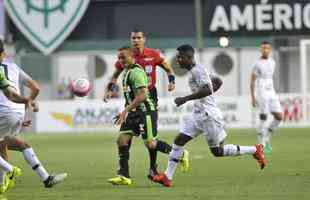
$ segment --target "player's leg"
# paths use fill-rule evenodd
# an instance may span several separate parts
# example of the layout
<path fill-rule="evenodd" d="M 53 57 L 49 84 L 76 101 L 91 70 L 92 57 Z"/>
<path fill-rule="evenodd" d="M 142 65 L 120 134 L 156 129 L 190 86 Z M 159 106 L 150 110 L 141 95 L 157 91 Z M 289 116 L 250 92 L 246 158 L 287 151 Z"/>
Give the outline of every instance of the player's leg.
<path fill-rule="evenodd" d="M 119 164 L 117 175 L 118 176 L 108 179 L 108 182 L 115 185 L 130 185 L 132 182 L 130 178 L 129 171 L 129 150 L 131 143 L 133 135 L 136 134 L 137 129 L 138 125 L 139 115 L 138 113 L 129 113 L 127 118 L 125 122 L 121 125 L 120 129 L 120 133 L 117 139 L 117 143 L 119 160 L 118 164 Z"/>
<path fill-rule="evenodd" d="M 232 144 L 224 144 L 224 141 L 227 135 L 222 122 L 219 120 L 209 120 L 204 123 L 204 128 L 206 139 L 208 143 L 210 150 L 215 157 L 223 157 L 232 156 L 243 155 L 247 154 L 252 155 L 257 159 L 262 169 L 265 167 L 266 163 L 264 156 L 263 151 L 262 145 L 250 146 L 243 146 Z"/>
<path fill-rule="evenodd" d="M 6 143 L 2 140 L 0 143 L 0 155 L 4 160 L 8 161 L 8 152 Z M 3 186 L 5 185 L 5 181 L 6 173 L 5 171 L 1 169 L 0 172 L 0 193 L 5 190 Z"/>
<path fill-rule="evenodd" d="M 169 154 L 172 148 L 169 144 L 162 140 L 157 139 L 157 121 L 158 123 L 157 116 L 157 112 L 153 112 L 146 115 L 144 120 L 143 121 L 143 130 L 142 137 L 144 140 L 145 145 L 147 148 L 149 153 L 150 165 L 148 177 L 151 181 L 152 180 L 154 175 L 158 174 L 157 169 L 157 151 L 161 152 L 165 154 Z"/>
<path fill-rule="evenodd" d="M 268 98 L 266 97 L 260 97 L 256 100 L 258 100 L 259 118 L 259 122 L 257 128 L 258 143 L 261 144 L 266 145 L 266 144 L 269 140 L 268 130 L 267 125 L 267 121 L 269 110 L 269 105 Z"/>
<path fill-rule="evenodd" d="M 169 155 L 168 162 L 166 170 L 164 174 L 160 174 L 154 177 L 153 181 L 160 183 L 166 187 L 170 187 L 172 184 L 172 179 L 178 164 L 181 160 L 184 154 L 184 146 L 191 140 L 195 137 L 197 137 L 200 133 L 200 131 L 196 126 L 195 120 L 192 115 L 191 117 L 186 120 L 182 125 L 179 135 L 177 135 L 172 146 L 172 149 Z"/>
<path fill-rule="evenodd" d="M 45 187 L 49 188 L 63 181 L 67 176 L 67 174 L 65 173 L 50 175 L 40 161 L 38 157 L 30 144 L 20 138 L 16 137 L 5 137 L 5 141 L 8 147 L 8 150 L 18 151 L 22 153 L 26 162 L 36 173 L 39 176 Z"/>
<path fill-rule="evenodd" d="M 270 108 L 271 114 L 272 114 L 274 118 L 270 125 L 269 126 L 268 130 L 272 133 L 279 127 L 279 125 L 283 119 L 283 114 L 280 102 L 277 98 L 275 98 L 270 101 Z"/>

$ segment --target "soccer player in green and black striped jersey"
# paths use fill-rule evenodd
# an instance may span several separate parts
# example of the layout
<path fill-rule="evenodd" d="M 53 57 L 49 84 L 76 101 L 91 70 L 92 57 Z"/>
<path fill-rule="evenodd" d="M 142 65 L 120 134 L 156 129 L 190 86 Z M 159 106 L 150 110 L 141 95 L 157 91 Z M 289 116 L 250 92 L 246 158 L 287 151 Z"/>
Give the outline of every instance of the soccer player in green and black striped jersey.
<path fill-rule="evenodd" d="M 157 133 L 157 114 L 155 104 L 152 98 L 150 98 L 148 87 L 148 78 L 143 68 L 135 62 L 131 48 L 127 47 L 119 48 L 118 57 L 119 61 L 125 66 L 122 82 L 125 100 L 126 100 L 125 109 L 117 116 L 116 123 L 117 124 L 121 125 L 120 134 L 117 140 L 119 155 L 119 169 L 117 173 L 118 175 L 114 178 L 109 179 L 108 182 L 119 185 L 131 185 L 131 180 L 129 174 L 129 168 L 128 164 L 129 154 L 129 142 L 133 136 L 141 136 L 143 139 L 146 147 L 154 151 L 159 151 L 168 154 L 171 150 L 171 146 L 163 141 L 156 139 Z M 154 169 L 157 174 L 156 167 L 156 157 L 154 158 L 150 158 L 154 165 Z"/>

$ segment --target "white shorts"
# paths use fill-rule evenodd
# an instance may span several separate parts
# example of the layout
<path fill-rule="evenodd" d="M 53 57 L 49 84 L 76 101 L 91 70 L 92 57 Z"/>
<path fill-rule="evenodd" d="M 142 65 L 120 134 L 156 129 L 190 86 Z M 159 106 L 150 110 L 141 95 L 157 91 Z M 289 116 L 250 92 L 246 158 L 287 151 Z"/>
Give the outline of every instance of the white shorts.
<path fill-rule="evenodd" d="M 223 119 L 215 119 L 208 116 L 202 117 L 198 115 L 194 114 L 192 114 L 192 115 L 188 117 L 182 125 L 180 129 L 180 133 L 184 134 L 193 138 L 194 138 L 202 134 L 205 136 L 206 141 L 207 141 L 209 146 L 212 147 L 218 146 L 221 142 L 223 142 L 227 135 L 224 126 Z"/>
<path fill-rule="evenodd" d="M 7 136 L 14 136 L 20 133 L 20 132 L 22 128 L 22 124 L 24 119 L 24 115 L 20 113 L 14 112 L 0 112 L 0 137 L 1 139 Z"/>
<path fill-rule="evenodd" d="M 277 113 L 281 113 L 282 111 L 281 105 L 279 99 L 274 95 L 267 95 L 263 96 L 258 96 L 257 99 L 258 106 L 259 112 L 260 114 Z"/>

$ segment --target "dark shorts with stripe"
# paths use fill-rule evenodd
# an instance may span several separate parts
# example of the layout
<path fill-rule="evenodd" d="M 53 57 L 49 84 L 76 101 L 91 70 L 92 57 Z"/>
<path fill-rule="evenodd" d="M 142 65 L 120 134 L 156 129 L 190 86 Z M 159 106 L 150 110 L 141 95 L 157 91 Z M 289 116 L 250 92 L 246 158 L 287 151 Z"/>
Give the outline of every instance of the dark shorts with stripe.
<path fill-rule="evenodd" d="M 157 113 L 156 111 L 148 112 L 148 113 L 137 111 L 135 112 L 130 112 L 125 122 L 121 125 L 120 129 L 120 133 L 124 133 L 139 137 L 138 136 L 142 135 L 140 136 L 145 140 L 151 140 L 157 137 Z"/>

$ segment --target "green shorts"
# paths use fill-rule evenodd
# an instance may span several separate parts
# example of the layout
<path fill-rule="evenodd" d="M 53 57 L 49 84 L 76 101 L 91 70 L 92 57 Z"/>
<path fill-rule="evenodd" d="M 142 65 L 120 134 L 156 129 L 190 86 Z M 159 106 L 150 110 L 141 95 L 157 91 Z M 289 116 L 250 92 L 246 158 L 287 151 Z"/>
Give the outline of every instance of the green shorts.
<path fill-rule="evenodd" d="M 135 111 L 137 112 L 130 112 L 125 122 L 121 125 L 120 129 L 120 133 L 123 133 L 130 134 L 137 137 L 141 135 L 141 136 L 144 140 L 148 140 L 148 141 L 153 139 L 156 138 L 157 134 L 157 112 L 155 111 L 149 112 L 147 113 L 139 111 Z"/>

